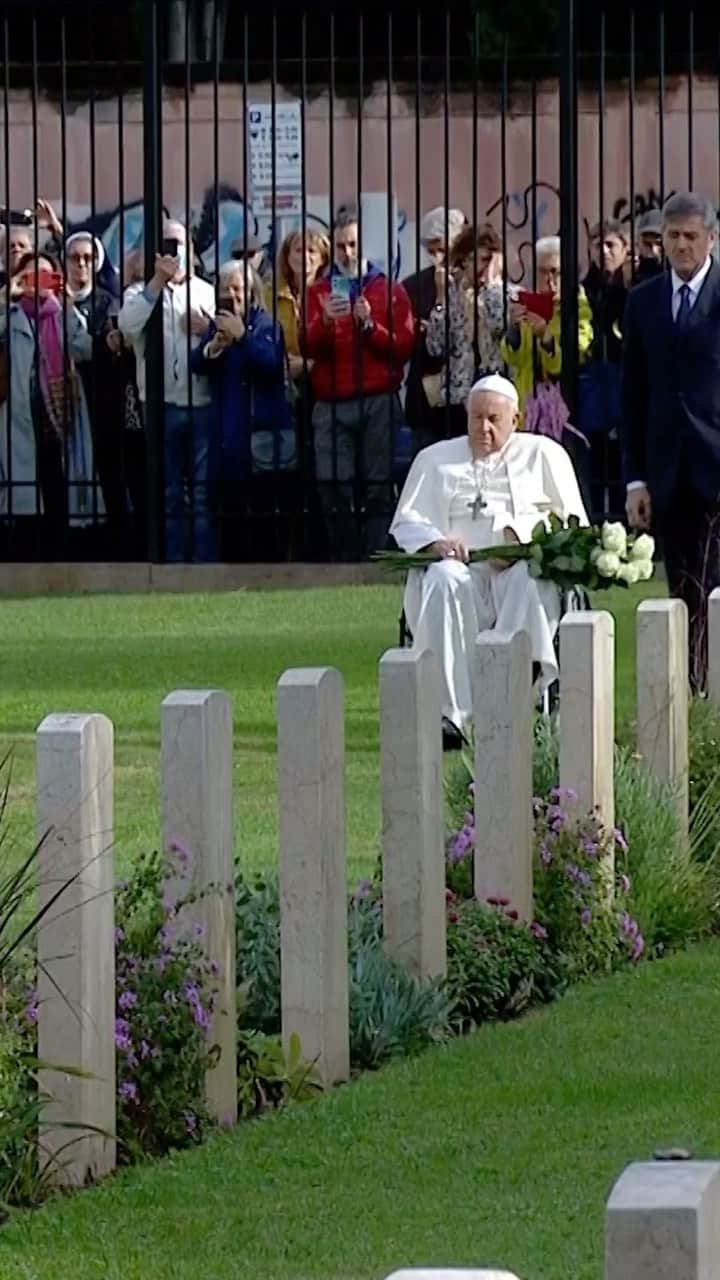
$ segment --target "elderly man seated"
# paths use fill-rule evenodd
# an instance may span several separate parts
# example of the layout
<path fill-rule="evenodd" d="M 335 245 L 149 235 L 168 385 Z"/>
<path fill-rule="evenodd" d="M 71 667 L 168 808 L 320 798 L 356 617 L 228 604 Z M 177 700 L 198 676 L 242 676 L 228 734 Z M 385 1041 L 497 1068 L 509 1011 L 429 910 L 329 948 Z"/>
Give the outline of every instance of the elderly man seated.
<path fill-rule="evenodd" d="M 469 551 L 512 541 L 528 541 L 535 524 L 553 512 L 564 520 L 575 514 L 584 525 L 588 522 L 571 460 L 561 445 L 546 437 L 515 432 L 518 420 L 518 395 L 512 383 L 496 373 L 476 381 L 468 398 L 468 435 L 435 444 L 419 452 L 411 468 L 389 531 L 405 552 L 437 552 L 438 564 L 408 574 L 404 605 L 415 648 L 435 651 L 441 664 L 443 727 L 446 747 L 459 747 L 472 719 L 471 663 L 474 640 L 480 631 L 495 628 L 506 635 L 524 629 L 530 638 L 534 677 L 545 687 L 558 677 L 553 641 L 560 615 L 560 593 L 551 582 L 530 578 L 525 561 L 509 566 L 501 562 L 467 563 Z"/>

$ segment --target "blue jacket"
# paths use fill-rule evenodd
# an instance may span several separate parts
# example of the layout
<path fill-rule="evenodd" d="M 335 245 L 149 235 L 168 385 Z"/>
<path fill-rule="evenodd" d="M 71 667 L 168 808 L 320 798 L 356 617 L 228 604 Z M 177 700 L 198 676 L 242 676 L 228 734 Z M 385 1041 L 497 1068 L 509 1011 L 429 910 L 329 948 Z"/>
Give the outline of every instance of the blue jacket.
<path fill-rule="evenodd" d="M 206 358 L 205 349 L 217 330 L 212 323 L 200 345 L 191 354 L 191 368 L 194 373 L 208 378 L 215 412 L 216 436 L 223 476 L 248 476 L 251 470 L 251 435 L 254 430 L 280 431 L 292 427 L 291 414 L 285 391 L 286 363 L 282 329 L 263 309 L 253 307 L 248 315 L 246 335 L 240 342 L 235 342 L 215 358 Z"/>

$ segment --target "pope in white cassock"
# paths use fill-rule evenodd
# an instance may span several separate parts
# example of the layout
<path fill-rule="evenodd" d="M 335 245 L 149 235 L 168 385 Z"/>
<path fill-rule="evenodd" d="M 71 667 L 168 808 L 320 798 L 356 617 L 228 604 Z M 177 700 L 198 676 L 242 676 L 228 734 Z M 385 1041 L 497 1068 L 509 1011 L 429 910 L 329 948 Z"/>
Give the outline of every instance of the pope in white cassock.
<path fill-rule="evenodd" d="M 478 380 L 468 398 L 468 436 L 433 444 L 415 456 L 389 531 L 404 552 L 436 551 L 439 563 L 408 573 L 404 605 L 415 648 L 431 650 L 439 656 L 442 678 L 442 709 L 446 739 L 461 739 L 472 721 L 471 663 L 474 640 L 480 631 L 495 628 L 507 635 L 523 629 L 529 634 L 533 666 L 544 688 L 558 677 L 553 641 L 560 617 L 560 593 L 552 582 L 530 578 L 525 561 L 508 566 L 502 562 L 467 563 L 469 551 L 516 540 L 527 542 L 537 521 L 554 512 L 564 520 L 575 514 L 584 525 L 588 522 L 571 459 L 562 446 L 549 438 L 515 431 L 518 420 L 518 395 L 512 383 L 496 373 Z"/>

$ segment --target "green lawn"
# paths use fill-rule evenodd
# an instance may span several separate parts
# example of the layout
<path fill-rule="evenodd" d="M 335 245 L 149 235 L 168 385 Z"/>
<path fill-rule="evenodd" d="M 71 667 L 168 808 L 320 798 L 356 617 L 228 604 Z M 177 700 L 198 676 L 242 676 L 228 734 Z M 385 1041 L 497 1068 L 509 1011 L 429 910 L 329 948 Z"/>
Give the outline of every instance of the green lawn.
<path fill-rule="evenodd" d="M 17 842 L 29 841 L 34 823 L 34 729 L 50 711 L 101 711 L 112 718 L 116 731 L 116 850 L 119 869 L 136 851 L 156 845 L 159 827 L 159 709 L 164 695 L 179 687 L 220 687 L 232 695 L 235 712 L 235 795 L 236 847 L 245 867 L 265 865 L 276 860 L 275 683 L 287 666 L 336 665 L 345 677 L 347 717 L 347 815 L 350 882 L 366 873 L 375 857 L 379 828 L 377 664 L 382 652 L 396 643 L 401 589 L 391 586 L 258 593 L 54 598 L 2 601 L 0 608 L 0 746 L 14 748 L 14 770 L 9 819 Z M 598 603 L 617 609 L 618 712 L 623 719 L 632 715 L 634 696 L 633 612 L 640 595 L 634 592 L 609 594 Z"/>
<path fill-rule="evenodd" d="M 573 991 L 561 1003 L 514 1023 L 482 1029 L 475 1035 L 392 1066 L 321 1099 L 214 1139 L 202 1149 L 133 1171 L 0 1230 L 0 1277 L 7 1280 L 241 1280 L 380 1280 L 401 1265 L 505 1266 L 527 1280 L 599 1280 L 602 1274 L 604 1204 L 610 1187 L 628 1161 L 649 1158 L 656 1148 L 684 1144 L 706 1159 L 720 1150 L 720 1111 L 717 1105 L 717 1028 L 720 987 L 720 947 L 716 943 Z"/>

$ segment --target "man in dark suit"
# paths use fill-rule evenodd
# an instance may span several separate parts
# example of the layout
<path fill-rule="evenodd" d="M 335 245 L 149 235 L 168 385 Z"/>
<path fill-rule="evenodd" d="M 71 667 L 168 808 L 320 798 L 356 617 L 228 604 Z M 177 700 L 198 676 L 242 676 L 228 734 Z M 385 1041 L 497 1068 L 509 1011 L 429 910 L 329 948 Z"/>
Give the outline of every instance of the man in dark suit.
<path fill-rule="evenodd" d="M 436 272 L 444 268 L 451 246 L 468 221 L 460 210 L 439 207 L 423 215 L 420 228 L 420 242 L 431 261 L 431 265 L 418 271 L 404 280 L 403 285 L 410 299 L 416 323 L 416 339 L 407 374 L 405 404 L 405 420 L 414 433 L 415 452 L 452 434 L 452 424 L 448 422 L 453 410 L 430 403 L 428 390 L 432 399 L 431 380 L 443 370 L 443 358 L 433 358 L 427 352 L 425 338 L 428 318 L 437 300 Z M 464 407 L 462 417 L 462 432 L 466 429 Z"/>
<path fill-rule="evenodd" d="M 641 531 L 653 525 L 661 537 L 670 593 L 686 601 L 689 616 L 691 686 L 696 693 L 705 688 L 707 665 L 707 594 L 720 583 L 720 268 L 710 255 L 717 238 L 717 214 L 711 203 L 699 195 L 689 193 L 673 195 L 663 208 L 663 246 L 670 270 L 631 290 L 624 317 L 622 446 L 627 494 L 626 512 L 630 526 Z"/>

